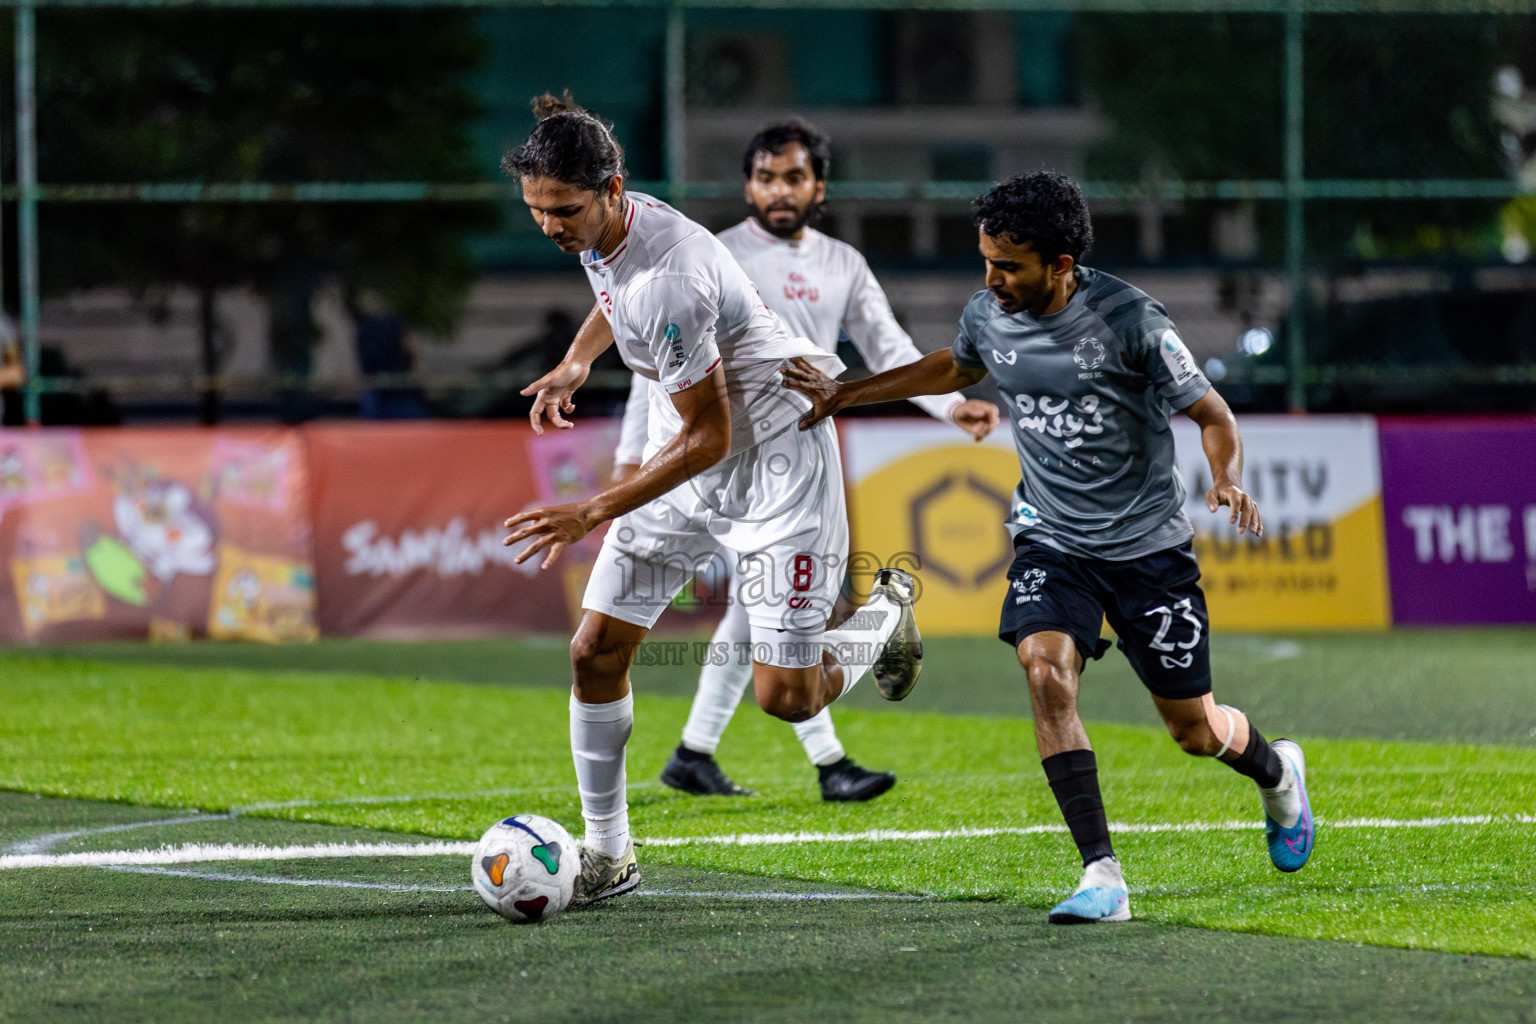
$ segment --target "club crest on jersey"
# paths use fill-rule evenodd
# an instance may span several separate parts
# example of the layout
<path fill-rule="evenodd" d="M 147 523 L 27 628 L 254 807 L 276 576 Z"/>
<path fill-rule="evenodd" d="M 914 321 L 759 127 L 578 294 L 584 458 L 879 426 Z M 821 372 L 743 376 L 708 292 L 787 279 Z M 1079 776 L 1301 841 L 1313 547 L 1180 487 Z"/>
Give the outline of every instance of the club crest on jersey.
<path fill-rule="evenodd" d="M 1003 364 L 1012 365 L 1016 364 L 1018 353 L 1015 351 L 1011 351 L 1005 354 L 996 350 L 992 350 L 991 354 L 994 360 L 998 364 Z"/>
<path fill-rule="evenodd" d="M 809 284 L 804 275 L 793 271 L 788 274 L 788 282 L 784 286 L 784 294 L 786 299 L 810 302 L 816 302 L 819 298 L 819 289 Z"/>
<path fill-rule="evenodd" d="M 1092 338 L 1084 338 L 1076 344 L 1073 350 L 1073 358 L 1076 364 L 1086 372 L 1079 374 L 1079 379 L 1091 379 L 1104 376 L 1099 370 L 1108 355 L 1102 343 Z"/>
<path fill-rule="evenodd" d="M 668 323 L 664 332 L 664 341 L 669 347 L 672 355 L 672 359 L 667 368 L 674 369 L 681 367 L 687 358 L 681 340 L 681 328 L 675 323 Z"/>
<path fill-rule="evenodd" d="M 1044 598 L 1039 592 L 1046 580 L 1047 574 L 1043 569 L 1033 568 L 1028 570 L 1018 578 L 1012 581 L 1011 587 L 1015 594 L 1014 601 L 1015 605 L 1031 602 L 1039 602 Z"/>

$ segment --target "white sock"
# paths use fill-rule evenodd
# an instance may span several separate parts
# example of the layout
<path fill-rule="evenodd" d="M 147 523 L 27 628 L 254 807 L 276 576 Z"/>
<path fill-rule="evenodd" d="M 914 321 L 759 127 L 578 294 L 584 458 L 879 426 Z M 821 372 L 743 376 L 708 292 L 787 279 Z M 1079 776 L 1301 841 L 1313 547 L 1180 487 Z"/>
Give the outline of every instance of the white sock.
<path fill-rule="evenodd" d="M 605 855 L 614 857 L 622 855 L 629 841 L 629 826 L 627 814 L 625 766 L 625 746 L 634 726 L 632 693 L 612 703 L 588 704 L 579 701 L 573 693 L 570 702 L 570 722 L 571 744 L 586 831 L 586 845 Z"/>
<path fill-rule="evenodd" d="M 1116 858 L 1111 856 L 1097 859 L 1085 867 L 1083 876 L 1076 893 L 1091 888 L 1101 887 L 1108 888 L 1125 888 L 1121 866 Z"/>
<path fill-rule="evenodd" d="M 845 757 L 845 751 L 836 735 L 829 708 L 824 708 L 820 713 L 805 721 L 793 724 L 794 730 L 812 764 L 819 767 L 835 763 Z"/>
<path fill-rule="evenodd" d="M 743 656 L 744 646 L 752 637 L 744 603 L 733 599 L 712 638 L 711 645 L 713 655 L 701 669 L 697 690 L 682 735 L 682 744 L 692 751 L 713 755 L 727 726 L 753 678 L 753 667 L 749 658 Z M 723 650 L 725 664 L 714 663 Z"/>
<path fill-rule="evenodd" d="M 1261 797 L 1267 814 L 1283 828 L 1291 828 L 1295 826 L 1300 817 L 1302 808 L 1296 774 L 1290 758 L 1280 755 L 1283 768 L 1283 776 L 1281 782 L 1271 790 L 1260 787 Z"/>
<path fill-rule="evenodd" d="M 840 697 L 847 694 L 876 661 L 885 642 L 894 631 L 899 620 L 900 609 L 887 597 L 881 595 L 873 598 L 837 629 L 825 632 L 822 638 L 824 645 L 844 667 L 844 682 Z"/>

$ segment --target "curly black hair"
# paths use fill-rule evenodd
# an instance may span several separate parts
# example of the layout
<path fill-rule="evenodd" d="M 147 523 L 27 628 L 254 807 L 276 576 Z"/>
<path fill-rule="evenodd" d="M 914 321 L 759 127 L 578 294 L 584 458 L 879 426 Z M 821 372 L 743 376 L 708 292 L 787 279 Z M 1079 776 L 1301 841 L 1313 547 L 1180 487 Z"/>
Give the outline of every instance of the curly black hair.
<path fill-rule="evenodd" d="M 625 175 L 624 151 L 612 134 L 611 125 L 578 106 L 568 90 L 561 98 L 547 92 L 533 99 L 532 107 L 539 123 L 524 142 L 504 155 L 501 165 L 505 173 L 523 178 L 548 177 L 586 190 L 602 191 L 613 177 Z"/>
<path fill-rule="evenodd" d="M 785 121 L 765 126 L 748 143 L 742 160 L 743 174 L 748 177 L 752 176 L 754 159 L 759 152 L 766 151 L 776 156 L 782 153 L 789 144 L 797 142 L 803 144 L 809 154 L 813 173 L 818 181 L 825 181 L 831 158 L 829 138 L 809 123 L 799 118 L 792 118 Z"/>
<path fill-rule="evenodd" d="M 1017 175 L 996 185 L 972 203 L 974 223 L 989 236 L 1006 236 L 1015 244 L 1028 244 L 1045 264 L 1065 253 L 1078 262 L 1093 244 L 1093 234 L 1088 208 L 1079 186 L 1065 175 L 1052 171 L 1038 171 Z"/>

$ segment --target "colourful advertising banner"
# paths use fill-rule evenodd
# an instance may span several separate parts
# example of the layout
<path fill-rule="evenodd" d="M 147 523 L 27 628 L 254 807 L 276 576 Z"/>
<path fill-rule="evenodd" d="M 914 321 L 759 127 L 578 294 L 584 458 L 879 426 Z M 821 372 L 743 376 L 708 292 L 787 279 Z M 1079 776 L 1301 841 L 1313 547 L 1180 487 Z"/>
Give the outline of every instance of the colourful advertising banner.
<path fill-rule="evenodd" d="M 1196 424 L 1179 414 L 1173 421 L 1179 466 L 1187 490 L 1186 511 L 1196 530 L 1195 550 L 1201 566 L 1213 627 L 1244 630 L 1321 629 L 1377 629 L 1389 625 L 1385 548 L 1382 529 L 1381 472 L 1375 420 L 1365 416 L 1241 416 L 1239 422 L 1245 450 L 1244 486 L 1259 504 L 1264 526 L 1263 538 L 1239 537 L 1225 509 L 1214 515 L 1206 509 L 1204 495 L 1211 485 L 1211 474 Z"/>
<path fill-rule="evenodd" d="M 1019 476 L 1019 463 L 1006 427 L 978 445 L 953 426 L 914 419 L 848 420 L 839 423 L 848 486 L 851 533 L 851 570 L 857 574 L 882 565 L 912 569 L 920 580 L 919 620 L 925 636 L 995 635 L 1013 551 L 1004 523 Z"/>
<path fill-rule="evenodd" d="M 592 558 L 588 552 L 570 552 L 550 571 L 540 573 L 536 560 L 514 565 L 515 550 L 503 546 L 503 519 L 528 507 L 589 495 L 608 468 L 612 447 L 603 424 L 586 424 L 572 432 L 552 432 L 545 438 L 561 450 L 535 461 L 529 452 L 532 433 L 526 424 L 401 423 L 314 426 L 306 430 L 313 482 L 316 569 L 323 581 L 319 615 L 325 634 L 379 636 L 465 636 L 539 630 L 564 631 L 571 625 L 566 595 Z"/>
<path fill-rule="evenodd" d="M 518 566 L 514 559 L 521 549 L 502 546 L 506 517 L 537 506 L 582 501 L 610 480 L 618 420 L 582 420 L 574 430 L 548 430 L 538 438 L 525 423 L 400 423 L 323 425 L 306 428 L 313 482 L 316 570 L 322 581 L 318 620 L 325 635 L 452 637 L 531 632 L 569 633 L 579 619 L 581 598 L 606 526 L 562 553 L 549 570 L 540 571 L 541 554 Z M 721 612 L 689 588 L 657 626 L 663 630 L 706 631 Z"/>
<path fill-rule="evenodd" d="M 1414 625 L 1536 623 L 1536 436 L 1536 417 L 1508 420 L 1383 419 L 1380 427 L 1387 534 L 1394 622 Z"/>
<path fill-rule="evenodd" d="M 275 642 L 310 639 L 316 635 L 314 573 L 310 557 L 309 502 L 303 447 L 297 432 L 279 429 L 221 430 L 46 430 L 0 430 L 0 549 L 9 564 L 0 587 L 0 637 L 31 642 L 120 638 L 182 639 L 195 636 Z"/>
<path fill-rule="evenodd" d="M 1215 626 L 1247 630 L 1384 628 L 1389 621 L 1377 435 L 1370 417 L 1245 417 L 1241 423 L 1248 458 L 1245 482 L 1261 505 L 1267 530 L 1263 540 L 1239 539 L 1223 515 L 1212 516 L 1203 505 L 1211 474 L 1194 424 L 1181 417 L 1174 422 L 1180 466 L 1189 494 L 1186 510 L 1197 530 L 1196 545 Z M 883 565 L 905 558 L 917 567 L 923 588 L 922 627 L 935 635 L 990 635 L 995 629 L 1012 549 L 1003 524 L 1019 474 L 1016 454 L 1005 429 L 978 445 L 940 423 L 907 419 L 845 422 L 840 426 L 848 478 L 854 551 Z"/>

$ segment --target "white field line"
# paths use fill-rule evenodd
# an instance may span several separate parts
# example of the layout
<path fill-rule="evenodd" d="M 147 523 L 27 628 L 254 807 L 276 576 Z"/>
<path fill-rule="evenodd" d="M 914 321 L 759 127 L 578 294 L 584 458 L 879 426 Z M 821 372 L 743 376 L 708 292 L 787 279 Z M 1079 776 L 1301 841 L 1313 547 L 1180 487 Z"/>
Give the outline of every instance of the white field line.
<path fill-rule="evenodd" d="M 648 839 L 641 841 L 645 846 L 666 847 L 697 845 L 728 845 L 751 846 L 846 842 L 920 841 L 1067 833 L 1066 824 L 1042 824 L 1033 826 L 966 828 L 939 830 L 874 830 L 852 833 L 793 832 Z M 1517 814 L 1442 817 L 1415 819 L 1358 818 L 1335 821 L 1318 820 L 1317 827 L 1352 829 L 1377 828 L 1387 829 L 1467 826 L 1499 823 L 1536 824 L 1536 815 Z M 1156 823 L 1109 823 L 1109 831 L 1117 834 L 1196 833 L 1258 830 L 1262 825 L 1251 820 L 1222 822 Z"/>
<path fill-rule="evenodd" d="M 217 844 L 188 844 L 150 849 L 49 854 L 17 854 L 0 856 L 0 870 L 46 867 L 90 867 L 166 865 L 216 862 L 269 861 L 381 857 L 470 856 L 476 847 L 474 842 L 437 841 L 422 843 L 336 843 L 284 846 Z"/>
<path fill-rule="evenodd" d="M 13 845 L 9 848 L 10 852 L 18 854 L 41 854 L 61 842 L 84 836 L 115 833 L 150 827 L 180 825 L 214 821 L 231 820 L 237 816 L 233 813 L 217 814 L 206 814 L 195 812 L 188 812 L 178 817 L 134 822 L 108 826 L 102 826 L 45 834 Z"/>
<path fill-rule="evenodd" d="M 394 883 L 371 883 L 330 879 L 305 879 L 276 876 L 233 874 L 183 870 L 162 867 L 111 865 L 106 869 L 118 872 L 160 875 L 189 878 L 201 880 L 314 887 L 377 890 L 396 892 L 449 892 L 472 891 L 472 886 L 440 886 Z"/>
<path fill-rule="evenodd" d="M 306 879 L 277 876 L 221 873 L 146 866 L 119 866 L 105 868 L 117 872 L 160 875 L 210 881 L 326 888 L 377 890 L 401 893 L 418 892 L 449 893 L 474 891 L 471 885 L 447 886 L 395 883 L 372 883 L 333 879 Z M 921 895 L 881 892 L 826 892 L 663 890 L 641 888 L 632 893 L 638 896 L 674 898 L 684 897 L 731 900 L 818 901 L 897 900 L 904 901 L 921 901 L 929 898 Z"/>
<path fill-rule="evenodd" d="M 376 857 L 470 856 L 476 847 L 474 842 L 435 841 L 419 843 L 314 844 L 277 847 L 263 845 L 197 844 L 122 851 L 0 855 L 0 870 L 52 867 L 86 867 L 164 865 L 213 862 L 299 860 Z M 642 841 L 644 846 L 673 847 L 700 845 L 758 846 L 869 842 L 928 841 L 1066 833 L 1065 824 L 1043 824 L 1034 826 L 914 830 L 882 829 L 843 833 L 799 832 L 656 838 Z M 1356 818 L 1317 822 L 1321 829 L 1394 829 L 1454 827 L 1499 824 L 1536 825 L 1536 814 L 1497 815 L 1489 814 L 1412 819 Z M 1110 823 L 1112 834 L 1195 833 L 1256 830 L 1259 826 L 1250 820 L 1200 823 Z"/>

